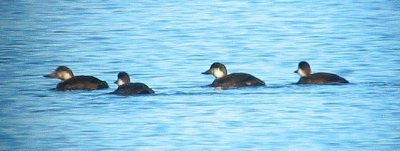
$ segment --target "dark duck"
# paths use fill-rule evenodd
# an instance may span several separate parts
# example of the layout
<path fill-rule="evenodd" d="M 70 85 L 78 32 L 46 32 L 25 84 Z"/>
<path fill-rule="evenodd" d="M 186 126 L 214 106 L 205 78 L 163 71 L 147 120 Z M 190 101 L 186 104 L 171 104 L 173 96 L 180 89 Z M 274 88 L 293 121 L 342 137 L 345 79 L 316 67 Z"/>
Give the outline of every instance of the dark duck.
<path fill-rule="evenodd" d="M 57 78 L 61 80 L 61 82 L 57 84 L 56 89 L 56 90 L 60 91 L 77 90 L 89 90 L 104 89 L 109 88 L 107 82 L 98 79 L 98 78 L 91 76 L 74 76 L 72 70 L 65 66 L 59 66 L 53 73 L 46 75 L 44 75 L 44 77 L 51 78 Z"/>
<path fill-rule="evenodd" d="M 155 92 L 145 84 L 143 83 L 132 83 L 131 84 L 129 75 L 125 72 L 119 72 L 118 74 L 118 78 L 115 82 L 118 86 L 118 87 L 113 93 L 113 94 L 122 95 L 128 95 L 145 94 L 154 94 Z"/>
<path fill-rule="evenodd" d="M 214 87 L 227 88 L 241 87 L 256 86 L 261 86 L 265 85 L 265 82 L 257 78 L 252 75 L 245 73 L 234 73 L 228 74 L 226 67 L 221 63 L 216 62 L 211 65 L 210 69 L 202 73 L 203 74 L 212 74 L 215 78 L 215 79 L 210 86 Z"/>
<path fill-rule="evenodd" d="M 297 83 L 298 84 L 335 84 L 348 83 L 350 82 L 345 79 L 335 74 L 331 73 L 319 72 L 321 73 L 312 73 L 310 65 L 305 61 L 301 61 L 298 65 L 298 69 L 294 72 L 296 73 L 301 77 Z"/>

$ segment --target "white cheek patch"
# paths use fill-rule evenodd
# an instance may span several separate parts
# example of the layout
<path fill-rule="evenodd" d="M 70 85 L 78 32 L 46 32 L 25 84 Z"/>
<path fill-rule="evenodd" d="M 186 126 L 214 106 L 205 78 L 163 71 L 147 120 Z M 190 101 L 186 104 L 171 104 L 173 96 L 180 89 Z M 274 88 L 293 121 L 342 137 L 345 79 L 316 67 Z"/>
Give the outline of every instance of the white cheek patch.
<path fill-rule="evenodd" d="M 213 70 L 213 74 L 217 79 L 221 78 L 225 76 L 223 72 L 218 68 L 217 68 Z"/>
<path fill-rule="evenodd" d="M 308 75 L 301 69 L 298 69 L 298 70 L 297 74 L 301 77 L 304 77 Z"/>
<path fill-rule="evenodd" d="M 120 86 L 125 84 L 125 82 L 123 80 L 119 79 L 118 78 L 117 84 Z"/>
<path fill-rule="evenodd" d="M 64 71 L 60 73 L 59 74 L 58 76 L 63 80 L 67 80 L 72 78 L 72 76 L 67 72 Z"/>

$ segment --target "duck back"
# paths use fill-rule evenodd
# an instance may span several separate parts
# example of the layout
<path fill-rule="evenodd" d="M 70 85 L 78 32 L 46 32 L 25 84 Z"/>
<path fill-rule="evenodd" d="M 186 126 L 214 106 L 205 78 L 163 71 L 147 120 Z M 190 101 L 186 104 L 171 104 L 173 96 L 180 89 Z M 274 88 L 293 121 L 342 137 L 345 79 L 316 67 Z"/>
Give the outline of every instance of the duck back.
<path fill-rule="evenodd" d="M 219 79 L 214 80 L 214 81 L 211 85 L 211 86 L 216 87 L 223 87 L 227 88 L 232 87 L 237 87 L 256 86 L 262 86 L 266 84 L 261 80 L 249 74 L 245 73 L 233 73 Z"/>
<path fill-rule="evenodd" d="M 143 83 L 130 83 L 119 86 L 113 93 L 115 94 L 122 95 L 126 95 L 143 94 L 154 94 L 154 91 L 146 85 Z"/>
<path fill-rule="evenodd" d="M 345 83 L 349 83 L 347 80 L 335 74 L 329 73 L 315 73 L 308 76 L 300 78 L 297 84 L 332 84 Z"/>
<path fill-rule="evenodd" d="M 99 80 L 99 79 L 92 76 L 76 76 L 72 78 L 59 83 L 56 88 L 56 89 L 60 91 L 75 90 L 92 90 L 109 88 L 107 82 Z"/>

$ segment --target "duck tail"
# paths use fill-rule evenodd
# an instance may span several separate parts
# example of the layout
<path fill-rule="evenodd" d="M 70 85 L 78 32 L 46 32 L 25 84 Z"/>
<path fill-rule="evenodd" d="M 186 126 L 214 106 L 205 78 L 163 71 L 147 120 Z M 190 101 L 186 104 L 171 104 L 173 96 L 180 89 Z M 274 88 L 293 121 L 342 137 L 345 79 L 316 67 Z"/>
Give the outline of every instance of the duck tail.
<path fill-rule="evenodd" d="M 102 82 L 99 86 L 100 89 L 104 89 L 109 88 L 109 87 L 106 81 L 102 81 Z"/>

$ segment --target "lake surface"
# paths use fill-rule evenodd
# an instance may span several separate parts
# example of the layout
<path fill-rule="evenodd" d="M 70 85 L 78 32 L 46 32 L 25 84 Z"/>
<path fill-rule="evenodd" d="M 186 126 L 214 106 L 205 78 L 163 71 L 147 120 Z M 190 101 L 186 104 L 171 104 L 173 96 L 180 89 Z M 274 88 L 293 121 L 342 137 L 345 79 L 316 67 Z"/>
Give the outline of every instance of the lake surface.
<path fill-rule="evenodd" d="M 348 1 L 338 2 L 316 1 L 309 2 L 284 0 L 276 1 L 246 1 L 224 0 L 200 1 L 154 1 L 140 0 L 130 2 L 119 0 L 84 3 L 77 1 L 21 1 L 0 1 L 0 4 L 0 143 L 0 150 L 366 150 L 400 150 L 400 2 L 375 0 L 367 2 Z M 75 75 L 92 75 L 108 82 L 111 88 L 105 90 L 60 92 L 51 90 L 60 80 L 43 78 L 42 75 L 50 73 L 59 65 L 65 65 L 71 68 Z M 199 74 L 209 68 L 213 62 L 223 62 L 230 72 L 246 72 L 264 80 L 267 85 L 262 87 L 219 90 L 204 86 L 214 81 L 212 76 Z M 314 72 L 332 72 L 344 77 L 352 83 L 344 85 L 295 85 L 299 77 L 293 72 L 301 60 L 309 61 Z M 118 87 L 113 83 L 119 71 L 127 71 L 133 81 L 146 83 L 158 93 L 152 96 L 117 96 L 108 94 Z"/>

